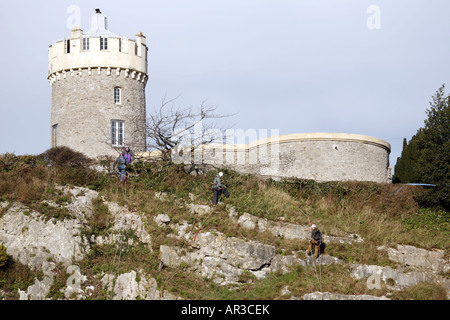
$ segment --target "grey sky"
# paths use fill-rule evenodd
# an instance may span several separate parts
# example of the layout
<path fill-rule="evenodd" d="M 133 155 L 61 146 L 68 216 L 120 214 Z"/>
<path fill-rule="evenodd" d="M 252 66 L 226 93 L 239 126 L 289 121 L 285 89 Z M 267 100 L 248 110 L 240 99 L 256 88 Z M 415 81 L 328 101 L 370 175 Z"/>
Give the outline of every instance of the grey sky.
<path fill-rule="evenodd" d="M 71 34 L 67 24 L 72 15 L 66 11 L 72 5 L 80 7 L 81 29 L 88 30 L 90 17 L 98 7 L 108 18 L 108 29 L 114 33 L 132 38 L 141 30 L 146 36 L 149 49 L 149 81 L 147 85 L 147 111 L 157 107 L 164 96 L 176 97 L 179 106 L 198 106 L 206 99 L 223 113 L 238 113 L 232 117 L 221 120 L 221 124 L 243 129 L 278 129 L 281 134 L 315 132 L 333 132 L 363 134 L 383 139 L 392 144 L 390 161 L 393 168 L 401 150 L 403 137 L 410 138 L 422 126 L 431 97 L 441 85 L 450 83 L 450 1 L 441 0 L 215 0 L 105 1 L 17 1 L 3 2 L 0 14 L 0 27 L 4 36 L 0 50 L 1 76 L 0 90 L 1 132 L 0 153 L 39 154 L 50 147 L 50 124 L 51 88 L 47 80 L 48 45 Z M 367 11 L 372 4 L 380 9 L 380 29 L 369 29 L 367 23 L 376 13 Z"/>

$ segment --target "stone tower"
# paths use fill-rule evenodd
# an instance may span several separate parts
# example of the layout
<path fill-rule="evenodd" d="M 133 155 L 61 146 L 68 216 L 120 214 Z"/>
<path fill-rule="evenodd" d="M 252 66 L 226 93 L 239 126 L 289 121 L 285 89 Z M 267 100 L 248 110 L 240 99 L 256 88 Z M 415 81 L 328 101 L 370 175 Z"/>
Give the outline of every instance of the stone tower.
<path fill-rule="evenodd" d="M 114 34 L 107 29 L 107 19 L 97 8 L 95 14 L 90 18 L 90 31 L 84 32 L 78 28 L 72 30 L 70 36 L 49 46 L 49 67 L 48 80 L 52 88 L 51 129 L 51 147 L 67 146 L 92 158 L 105 155 L 115 156 L 125 146 L 130 146 L 135 153 L 146 151 L 146 133 L 145 129 L 146 115 L 145 87 L 148 80 L 147 67 L 147 49 L 145 37 L 140 31 L 133 40 Z"/>

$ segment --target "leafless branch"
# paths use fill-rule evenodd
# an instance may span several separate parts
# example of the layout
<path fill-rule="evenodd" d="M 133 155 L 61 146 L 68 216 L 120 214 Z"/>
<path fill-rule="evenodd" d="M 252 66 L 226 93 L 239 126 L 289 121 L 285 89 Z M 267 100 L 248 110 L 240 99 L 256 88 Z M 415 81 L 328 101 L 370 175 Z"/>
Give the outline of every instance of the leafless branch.
<path fill-rule="evenodd" d="M 203 100 L 197 112 L 193 107 L 181 108 L 176 108 L 175 103 L 178 97 L 169 99 L 165 96 L 162 101 L 160 107 L 156 110 L 148 115 L 147 120 L 147 150 L 160 150 L 164 159 L 169 160 L 171 150 L 182 143 L 189 145 L 194 148 L 202 144 L 209 143 L 222 137 L 211 137 L 206 134 L 209 132 L 219 132 L 221 129 L 211 120 L 219 119 L 231 116 L 217 113 L 217 106 L 207 104 L 206 100 Z M 200 127 L 201 132 L 197 132 Z"/>

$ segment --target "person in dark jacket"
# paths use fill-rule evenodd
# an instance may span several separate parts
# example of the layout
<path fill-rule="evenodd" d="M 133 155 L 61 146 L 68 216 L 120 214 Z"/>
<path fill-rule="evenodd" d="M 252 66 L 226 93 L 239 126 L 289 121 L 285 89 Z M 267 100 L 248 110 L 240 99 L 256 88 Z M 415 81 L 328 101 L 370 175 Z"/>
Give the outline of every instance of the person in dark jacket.
<path fill-rule="evenodd" d="M 134 160 L 134 153 L 130 148 L 129 146 L 126 146 L 122 152 L 124 156 L 127 160 L 127 163 L 132 163 Z"/>
<path fill-rule="evenodd" d="M 307 252 L 306 252 L 308 256 L 310 256 L 312 252 L 313 250 L 314 252 L 314 258 L 316 258 L 317 259 L 320 253 L 320 247 L 322 243 L 322 235 L 320 231 L 316 226 L 315 224 L 312 224 L 311 229 L 312 229 L 311 234 L 311 238 Z"/>
<path fill-rule="evenodd" d="M 119 172 L 119 176 L 122 182 L 124 180 L 126 172 L 127 159 L 125 158 L 123 153 L 120 153 L 120 154 L 116 159 L 113 165 L 113 167 L 114 171 L 117 166 Z"/>
<path fill-rule="evenodd" d="M 219 172 L 218 176 L 217 174 L 213 182 L 213 199 L 212 201 L 213 205 L 217 205 L 219 198 L 222 193 L 228 198 L 229 197 L 229 193 L 227 187 L 221 183 L 221 177 L 223 176 L 223 172 Z"/>

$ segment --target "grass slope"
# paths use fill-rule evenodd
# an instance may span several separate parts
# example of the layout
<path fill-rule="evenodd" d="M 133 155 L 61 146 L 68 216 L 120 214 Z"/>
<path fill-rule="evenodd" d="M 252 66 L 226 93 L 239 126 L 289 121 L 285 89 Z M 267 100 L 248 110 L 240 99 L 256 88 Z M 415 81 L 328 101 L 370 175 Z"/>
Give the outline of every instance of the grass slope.
<path fill-rule="evenodd" d="M 289 253 L 293 251 L 305 251 L 308 242 L 282 239 L 266 233 L 260 233 L 242 228 L 231 221 L 228 215 L 227 205 L 233 205 L 240 214 L 246 212 L 259 217 L 306 225 L 309 221 L 300 210 L 306 213 L 324 234 L 337 236 L 349 233 L 357 233 L 364 239 L 364 243 L 351 245 L 337 244 L 327 244 L 326 253 L 352 263 L 391 265 L 385 252 L 377 250 L 380 245 L 393 247 L 397 244 L 408 244 L 427 249 L 436 248 L 445 250 L 447 256 L 449 247 L 450 215 L 445 211 L 420 208 L 416 200 L 422 189 L 412 186 L 359 182 L 332 182 L 320 183 L 308 180 L 292 179 L 277 181 L 238 173 L 224 169 L 223 182 L 228 185 L 231 196 L 216 207 L 212 215 L 201 218 L 191 215 L 180 203 L 184 201 L 191 202 L 194 196 L 196 204 L 210 204 L 212 195 L 211 185 L 217 170 L 213 170 L 197 175 L 187 174 L 183 166 L 159 162 L 148 163 L 136 162 L 131 169 L 131 174 L 125 195 L 114 174 L 101 173 L 82 165 L 62 163 L 49 165 L 48 161 L 39 157 L 7 154 L 0 156 L 0 201 L 8 202 L 19 201 L 49 218 L 64 219 L 68 215 L 62 210 L 53 210 L 44 205 L 43 200 L 51 200 L 58 203 L 66 203 L 71 199 L 56 189 L 55 185 L 75 185 L 88 187 L 96 190 L 107 199 L 128 207 L 132 211 L 140 212 L 145 218 L 147 231 L 152 237 L 153 253 L 143 245 L 125 246 L 119 265 L 116 258 L 117 248 L 113 246 L 93 246 L 87 257 L 79 264 L 82 272 L 90 279 L 85 285 L 94 285 L 96 289 L 91 299 L 110 299 L 110 293 L 103 289 L 97 276 L 106 273 L 118 274 L 134 270 L 142 270 L 156 279 L 160 290 L 167 290 L 178 296 L 189 299 L 285 299 L 293 295 L 298 296 L 318 290 L 317 274 L 313 268 L 293 267 L 291 272 L 285 274 L 275 273 L 263 280 L 257 280 L 250 274 L 243 274 L 240 288 L 229 288 L 215 285 L 211 280 L 186 273 L 182 267 L 174 269 L 166 268 L 160 270 L 158 257 L 160 245 L 177 245 L 189 248 L 189 244 L 166 236 L 171 232 L 157 227 L 152 218 L 161 213 L 168 214 L 173 222 L 185 220 L 197 224 L 201 222 L 203 229 L 215 229 L 227 235 L 244 239 L 250 239 L 275 246 L 278 253 Z M 350 278 L 347 265 L 333 265 L 321 267 L 322 291 L 350 294 L 384 295 L 389 289 L 369 290 L 365 281 Z M 34 277 L 42 277 L 9 258 L 8 263 L 0 268 L 0 296 L 6 299 L 17 299 L 17 288 L 25 290 Z M 88 237 L 108 233 L 112 220 L 107 208 L 99 198 L 94 203 L 94 213 L 85 232 Z M 423 284 L 398 292 L 393 292 L 391 299 L 445 299 L 445 291 L 437 285 Z M 59 289 L 64 287 L 67 276 L 61 269 L 48 298 L 62 298 Z M 157 192 L 167 192 L 167 199 L 161 200 L 154 197 Z M 281 292 L 287 285 L 291 293 L 282 297 Z M 124 237 L 134 237 L 131 233 Z M 5 213 L 3 208 L 0 217 Z"/>

